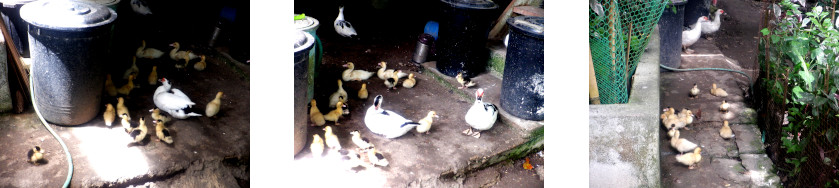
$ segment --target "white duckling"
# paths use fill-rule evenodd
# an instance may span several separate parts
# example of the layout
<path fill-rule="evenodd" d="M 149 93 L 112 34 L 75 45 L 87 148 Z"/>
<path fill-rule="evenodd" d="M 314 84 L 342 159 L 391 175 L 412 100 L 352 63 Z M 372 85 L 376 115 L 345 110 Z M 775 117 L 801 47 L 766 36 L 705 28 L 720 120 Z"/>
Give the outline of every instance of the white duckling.
<path fill-rule="evenodd" d="M 340 101 L 346 103 L 348 98 L 347 96 L 348 96 L 347 92 L 343 89 L 341 80 L 338 80 L 338 90 L 335 92 L 330 96 L 330 100 L 329 107 L 334 109 L 338 101 Z"/>
<path fill-rule="evenodd" d="M 357 81 L 366 80 L 372 76 L 373 74 L 372 72 L 361 70 L 354 70 L 354 65 L 351 61 L 347 63 L 342 66 L 347 68 L 347 69 L 343 71 L 342 76 L 343 81 Z"/>
<path fill-rule="evenodd" d="M 498 112 L 498 108 L 493 104 L 481 101 L 483 97 L 484 93 L 483 88 L 479 88 L 476 92 L 476 99 L 474 103 L 467 112 L 465 116 L 465 121 L 472 127 L 469 129 L 464 131 L 465 134 L 478 138 L 480 137 L 480 131 L 489 130 L 493 126 L 497 119 Z M 472 128 L 477 129 L 477 132 L 472 131 Z"/>
<path fill-rule="evenodd" d="M 146 48 L 146 44 L 145 40 L 142 40 L 142 44 L 136 51 L 135 55 L 140 58 L 155 59 L 160 57 L 165 53 L 162 51 L 157 49 L 151 48 Z"/>
<path fill-rule="evenodd" d="M 185 119 L 192 116 L 200 116 L 202 115 L 192 112 L 188 112 L 195 103 L 190 100 L 183 92 L 178 89 L 173 89 L 166 78 L 162 78 L 159 80 L 162 84 L 155 91 L 153 97 L 154 104 L 160 109 L 170 114 L 172 117 L 180 119 Z"/>
<path fill-rule="evenodd" d="M 176 61 L 188 58 L 188 60 L 192 60 L 198 58 L 199 58 L 199 56 L 195 54 L 188 51 L 179 51 L 180 47 L 180 45 L 177 41 L 173 43 L 168 46 L 175 47 L 170 51 L 169 55 L 171 59 Z"/>
<path fill-rule="evenodd" d="M 336 33 L 344 37 L 350 37 L 350 38 L 358 34 L 350 23 L 344 19 L 344 13 L 343 15 L 344 7 L 342 6 L 340 7 L 339 8 L 339 14 L 336 18 L 334 22 L 334 26 Z"/>
<path fill-rule="evenodd" d="M 682 153 L 694 150 L 698 145 L 687 140 L 683 138 L 680 138 L 680 131 L 676 130 L 673 136 L 670 141 L 672 147 L 674 148 L 681 153 Z"/>
<path fill-rule="evenodd" d="M 386 70 L 387 66 L 386 62 L 383 61 L 378 64 L 380 65 L 376 66 L 381 68 L 377 71 L 377 75 L 380 79 L 384 80 L 394 77 L 391 75 L 395 74 L 399 77 L 397 78 L 402 78 L 406 76 L 408 76 L 408 74 L 403 72 L 397 72 L 396 70 L 392 69 L 387 69 Z"/>
<path fill-rule="evenodd" d="M 129 79 L 130 75 L 135 74 L 133 75 L 138 75 L 139 73 L 139 69 L 136 64 L 136 58 L 138 57 L 134 56 L 132 60 L 132 66 L 128 69 L 125 72 L 123 78 L 125 79 Z M 136 79 L 136 76 L 135 77 Z"/>
<path fill-rule="evenodd" d="M 374 99 L 374 105 L 367 109 L 364 119 L 365 126 L 374 133 L 383 135 L 387 138 L 396 138 L 403 135 L 411 130 L 419 124 L 403 117 L 392 111 L 382 109 L 381 106 L 383 99 L 382 95 L 377 95 Z"/>

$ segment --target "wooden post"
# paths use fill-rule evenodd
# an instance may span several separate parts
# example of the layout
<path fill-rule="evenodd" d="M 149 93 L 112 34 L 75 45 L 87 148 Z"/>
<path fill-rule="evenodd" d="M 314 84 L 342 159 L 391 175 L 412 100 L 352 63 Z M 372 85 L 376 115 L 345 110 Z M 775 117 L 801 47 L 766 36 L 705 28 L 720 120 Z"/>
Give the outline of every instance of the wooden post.
<path fill-rule="evenodd" d="M 593 66 L 593 61 L 591 53 L 591 50 L 589 50 L 589 103 L 592 104 L 600 104 L 599 91 L 597 86 L 597 82 L 595 72 Z"/>

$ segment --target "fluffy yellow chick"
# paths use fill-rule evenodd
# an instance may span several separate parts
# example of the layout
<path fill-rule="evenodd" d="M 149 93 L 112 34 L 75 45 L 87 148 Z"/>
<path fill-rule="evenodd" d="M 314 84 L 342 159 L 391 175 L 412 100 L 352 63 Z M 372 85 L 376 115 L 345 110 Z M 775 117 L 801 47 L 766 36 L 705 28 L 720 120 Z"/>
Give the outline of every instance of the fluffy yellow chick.
<path fill-rule="evenodd" d="M 168 122 L 170 119 L 169 117 L 160 114 L 160 109 L 155 107 L 155 108 L 148 111 L 152 113 L 151 114 L 152 119 L 163 122 L 164 123 Z"/>
<path fill-rule="evenodd" d="M 676 160 L 680 163 L 689 166 L 689 169 L 693 169 L 695 165 L 697 165 L 701 160 L 701 148 L 696 147 L 698 148 L 695 148 L 693 153 L 681 154 L 676 156 Z"/>
<path fill-rule="evenodd" d="M 157 84 L 158 82 L 157 73 L 156 68 L 157 70 L 157 66 L 153 66 L 151 71 L 148 77 L 148 83 L 153 86 Z"/>
<path fill-rule="evenodd" d="M 216 96 L 212 101 L 207 104 L 205 111 L 205 115 L 208 117 L 212 117 L 218 113 L 220 109 L 221 102 L 220 100 L 223 95 L 223 92 L 219 91 Z"/>
<path fill-rule="evenodd" d="M 110 126 L 112 126 L 113 121 L 114 123 L 116 113 L 114 108 L 112 104 L 111 105 L 110 103 L 106 105 L 106 109 L 103 115 L 103 117 L 105 125 Z"/>
<path fill-rule="evenodd" d="M 333 133 L 332 128 L 331 126 L 327 126 L 322 130 L 326 131 L 324 133 L 324 137 L 326 144 L 329 148 L 334 150 L 338 150 L 342 149 L 342 146 L 340 144 L 339 138 Z"/>
<path fill-rule="evenodd" d="M 118 95 L 117 90 L 112 80 L 112 78 L 110 74 L 107 74 L 104 86 L 107 94 L 112 97 Z"/>
<path fill-rule="evenodd" d="M 310 151 L 311 151 L 313 156 L 316 157 L 321 157 L 323 153 L 324 149 L 324 142 L 319 135 L 315 134 L 314 133 L 312 143 L 310 146 Z"/>
<path fill-rule="evenodd" d="M 338 90 L 332 94 L 330 96 L 329 107 L 331 108 L 336 106 L 336 103 L 340 101 L 346 103 L 348 99 L 348 95 L 346 91 L 346 90 L 343 89 L 342 81 L 339 79 L 337 80 L 338 86 Z"/>
<path fill-rule="evenodd" d="M 205 55 L 201 55 L 200 57 L 201 59 L 202 60 L 196 63 L 195 63 L 193 67 L 195 70 L 202 71 L 206 68 L 207 63 L 205 61 Z"/>
<path fill-rule="evenodd" d="M 127 120 L 131 120 L 129 111 L 125 105 L 124 99 L 123 97 L 119 97 L 118 99 L 118 103 L 116 107 L 117 109 L 117 114 L 120 115 L 121 118 L 127 118 Z M 122 117 L 121 115 L 123 114 L 127 114 L 127 117 Z"/>
<path fill-rule="evenodd" d="M 126 114 L 122 114 L 120 115 L 121 119 L 121 122 L 120 122 L 123 127 L 124 128 L 126 132 L 131 132 L 129 131 L 133 130 L 132 125 L 128 119 L 128 115 Z"/>
<path fill-rule="evenodd" d="M 344 114 L 343 108 L 347 107 L 346 106 L 343 102 L 339 101 L 338 101 L 336 105 L 335 109 L 324 115 L 324 119 L 328 121 L 332 121 L 335 122 L 335 125 L 340 125 L 338 122 L 339 118 Z"/>
<path fill-rule="evenodd" d="M 388 160 L 384 157 L 382 153 L 378 152 L 376 148 L 374 147 L 372 147 L 367 150 L 367 154 L 370 162 L 371 163 L 375 165 L 382 166 L 388 166 L 389 164 Z"/>
<path fill-rule="evenodd" d="M 128 95 L 134 87 L 133 78 L 134 80 L 135 76 L 134 74 L 130 75 L 129 76 L 128 82 L 117 90 L 117 91 L 119 94 Z"/>
<path fill-rule="evenodd" d="M 715 96 L 724 97 L 728 96 L 727 92 L 721 88 L 718 88 L 716 84 L 714 82 L 712 85 L 712 89 L 710 91 L 711 94 Z"/>
<path fill-rule="evenodd" d="M 387 90 L 389 91 L 393 89 L 396 89 L 397 84 L 399 80 L 399 77 L 396 75 L 402 71 L 400 70 L 396 70 L 396 73 L 392 74 L 391 77 L 392 78 L 385 79 L 384 83 L 387 87 L 388 88 Z"/>
<path fill-rule="evenodd" d="M 690 99 L 695 98 L 699 95 L 700 91 L 698 88 L 696 82 L 693 87 L 690 91 L 689 93 L 690 95 Z"/>
<path fill-rule="evenodd" d="M 325 124 L 325 121 L 324 116 L 319 110 L 317 107 L 317 104 L 315 99 L 312 99 L 310 103 L 311 107 L 310 108 L 310 114 L 309 112 L 310 120 L 317 126 L 321 126 Z"/>
<path fill-rule="evenodd" d="M 683 138 L 680 138 L 680 132 L 676 129 L 674 135 L 671 139 L 671 146 L 676 149 L 680 152 L 682 153 L 690 151 L 698 147 L 698 145 L 687 140 Z"/>
<path fill-rule="evenodd" d="M 458 88 L 461 89 L 462 89 L 470 87 L 476 85 L 476 83 L 472 81 L 470 80 L 472 79 L 463 76 L 463 72 L 458 73 L 456 77 L 457 81 L 462 85 Z"/>
<path fill-rule="evenodd" d="M 354 130 L 349 133 L 352 135 L 351 140 L 353 143 L 361 149 L 367 149 L 371 147 L 372 147 L 372 145 L 368 139 L 364 137 L 361 136 L 359 131 L 358 130 Z"/>
<path fill-rule="evenodd" d="M 406 88 L 410 88 L 414 87 L 416 83 L 416 79 L 414 78 L 414 74 L 412 73 L 410 73 L 407 79 L 403 81 L 402 86 Z"/>
<path fill-rule="evenodd" d="M 130 131 L 129 135 L 134 139 L 134 143 L 141 143 L 145 138 L 148 133 L 148 130 L 143 117 L 142 116 L 137 127 Z"/>
<path fill-rule="evenodd" d="M 732 130 L 729 125 L 729 123 L 728 121 L 724 121 L 723 123 L 723 127 L 720 130 L 720 136 L 725 139 L 729 139 L 734 137 L 736 135 L 734 135 Z"/>
<path fill-rule="evenodd" d="M 720 111 L 724 112 L 728 112 L 730 105 L 730 104 L 725 101 L 727 100 L 723 100 L 721 105 L 720 106 Z"/>
<path fill-rule="evenodd" d="M 368 95 L 368 92 L 366 88 L 366 83 L 363 83 L 361 87 L 361 89 L 359 89 L 358 93 L 358 97 L 361 99 L 367 99 Z"/>
<path fill-rule="evenodd" d="M 164 122 L 160 120 L 153 120 L 153 123 L 155 123 L 156 133 L 158 140 L 164 142 L 168 144 L 172 144 L 173 142 L 173 138 L 169 129 L 164 126 Z"/>
<path fill-rule="evenodd" d="M 416 131 L 419 133 L 424 133 L 428 134 L 430 129 L 433 122 L 433 118 L 436 117 L 438 117 L 435 111 L 429 111 L 426 117 L 418 121 L 419 125 L 416 127 Z"/>
<path fill-rule="evenodd" d="M 28 151 L 27 155 L 29 159 L 28 161 L 32 163 L 32 164 L 39 165 L 40 163 L 44 158 L 44 152 L 45 152 L 42 148 L 38 146 L 34 146 L 31 150 Z"/>

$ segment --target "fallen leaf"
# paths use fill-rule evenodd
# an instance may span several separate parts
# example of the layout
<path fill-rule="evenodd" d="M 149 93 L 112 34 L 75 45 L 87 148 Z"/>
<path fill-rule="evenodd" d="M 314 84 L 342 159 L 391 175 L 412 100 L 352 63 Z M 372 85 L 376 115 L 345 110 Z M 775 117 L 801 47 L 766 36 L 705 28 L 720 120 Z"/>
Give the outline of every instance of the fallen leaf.
<path fill-rule="evenodd" d="M 530 163 L 529 158 L 525 158 L 526 160 L 526 161 L 523 165 L 523 167 L 524 169 L 529 170 L 533 168 L 533 167 Z"/>

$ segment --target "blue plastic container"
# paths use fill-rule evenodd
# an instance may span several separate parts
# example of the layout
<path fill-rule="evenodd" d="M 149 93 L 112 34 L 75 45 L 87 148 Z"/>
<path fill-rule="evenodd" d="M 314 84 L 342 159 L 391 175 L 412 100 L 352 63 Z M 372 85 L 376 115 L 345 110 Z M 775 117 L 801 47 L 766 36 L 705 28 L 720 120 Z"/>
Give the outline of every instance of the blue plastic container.
<path fill-rule="evenodd" d="M 425 26 L 424 31 L 424 33 L 431 35 L 436 41 L 438 34 L 439 23 L 435 21 L 428 21 Z"/>

